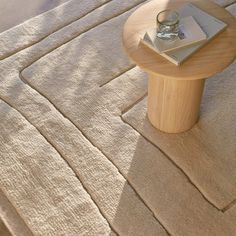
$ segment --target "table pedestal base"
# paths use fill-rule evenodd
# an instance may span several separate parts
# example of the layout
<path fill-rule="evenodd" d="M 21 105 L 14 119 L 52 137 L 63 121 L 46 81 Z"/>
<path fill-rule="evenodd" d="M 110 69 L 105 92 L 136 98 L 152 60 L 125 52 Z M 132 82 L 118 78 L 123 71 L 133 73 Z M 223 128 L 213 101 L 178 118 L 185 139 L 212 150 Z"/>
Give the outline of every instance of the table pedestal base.
<path fill-rule="evenodd" d="M 177 133 L 186 131 L 193 127 L 193 125 L 197 122 L 198 118 L 202 94 L 203 92 L 205 79 L 195 80 L 178 80 L 167 78 L 159 78 L 155 76 L 150 74 L 149 76 L 148 91 L 148 115 L 149 119 L 153 126 L 160 130 L 164 132 L 171 133 Z"/>

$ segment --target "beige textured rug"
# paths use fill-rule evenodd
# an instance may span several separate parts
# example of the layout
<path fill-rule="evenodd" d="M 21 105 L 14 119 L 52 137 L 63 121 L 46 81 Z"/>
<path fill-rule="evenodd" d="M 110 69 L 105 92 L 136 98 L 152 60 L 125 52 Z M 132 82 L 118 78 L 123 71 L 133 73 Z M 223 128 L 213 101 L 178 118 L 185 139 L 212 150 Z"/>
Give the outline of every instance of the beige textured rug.
<path fill-rule="evenodd" d="M 111 235 L 154 236 L 158 235 L 199 236 L 236 236 L 236 230 L 236 64 L 234 63 L 224 71 L 207 81 L 201 109 L 201 118 L 198 123 L 191 131 L 177 135 L 170 135 L 159 132 L 150 125 L 146 116 L 147 77 L 142 71 L 129 61 L 122 48 L 122 27 L 127 18 L 145 0 L 96 0 L 71 0 L 50 11 L 29 20 L 20 25 L 0 34 L 0 211 L 0 235 L 50 235 L 54 236 Z M 236 4 L 234 0 L 217 1 L 236 16 Z"/>

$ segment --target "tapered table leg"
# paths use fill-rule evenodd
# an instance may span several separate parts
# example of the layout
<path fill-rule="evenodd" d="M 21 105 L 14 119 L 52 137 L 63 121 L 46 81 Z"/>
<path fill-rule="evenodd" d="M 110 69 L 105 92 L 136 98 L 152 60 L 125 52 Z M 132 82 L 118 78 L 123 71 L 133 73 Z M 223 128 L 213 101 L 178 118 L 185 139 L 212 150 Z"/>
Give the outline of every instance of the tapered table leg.
<path fill-rule="evenodd" d="M 177 133 L 186 131 L 193 127 L 193 125 L 197 122 L 198 118 L 202 94 L 203 92 L 205 79 L 195 80 L 179 80 L 168 78 L 159 78 L 151 74 L 149 75 L 148 92 L 148 115 L 149 119 L 153 126 L 164 132 L 171 133 Z"/>

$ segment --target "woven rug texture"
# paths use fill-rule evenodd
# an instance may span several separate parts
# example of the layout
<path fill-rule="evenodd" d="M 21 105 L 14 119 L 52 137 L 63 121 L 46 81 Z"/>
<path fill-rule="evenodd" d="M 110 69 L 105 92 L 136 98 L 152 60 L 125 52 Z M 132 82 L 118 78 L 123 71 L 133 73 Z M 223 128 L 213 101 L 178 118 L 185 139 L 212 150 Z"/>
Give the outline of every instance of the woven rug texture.
<path fill-rule="evenodd" d="M 133 236 L 236 236 L 236 66 L 235 62 L 219 74 L 207 80 L 201 107 L 201 118 L 191 131 L 180 134 L 165 134 L 152 127 L 147 118 L 147 75 L 128 59 L 122 45 L 122 32 L 125 21 L 145 0 L 71 0 L 49 11 L 28 20 L 0 34 L 0 235 L 30 236 L 34 235 L 47 236 L 112 236 L 116 235 Z M 236 0 L 216 0 L 215 2 L 236 16 Z"/>

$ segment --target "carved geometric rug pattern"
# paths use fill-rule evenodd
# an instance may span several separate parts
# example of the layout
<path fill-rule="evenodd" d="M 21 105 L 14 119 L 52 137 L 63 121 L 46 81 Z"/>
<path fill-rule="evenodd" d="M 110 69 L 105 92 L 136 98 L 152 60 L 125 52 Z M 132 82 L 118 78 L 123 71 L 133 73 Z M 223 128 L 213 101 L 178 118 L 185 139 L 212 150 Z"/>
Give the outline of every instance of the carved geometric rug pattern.
<path fill-rule="evenodd" d="M 131 235 L 226 236 L 236 235 L 236 94 L 236 66 L 235 62 L 221 73 L 207 80 L 201 107 L 201 118 L 191 131 L 180 134 L 165 134 L 153 128 L 146 117 L 147 75 L 129 61 L 122 47 L 122 31 L 124 23 L 130 14 L 145 1 L 141 0 L 124 1 L 116 0 L 79 1 L 71 0 L 45 13 L 30 19 L 22 24 L 0 34 L 0 159 L 0 230 L 7 235 L 69 235 Z M 236 16 L 236 4 L 234 0 L 216 1 Z"/>

